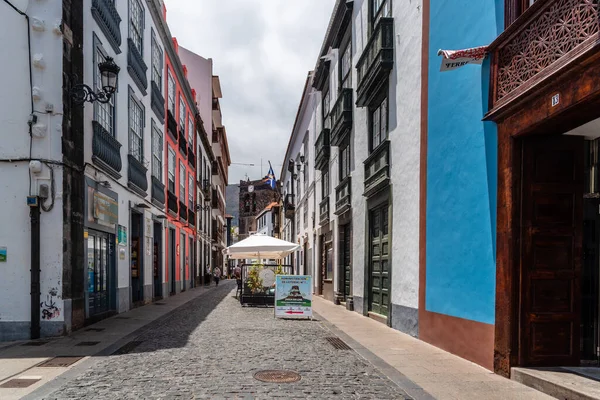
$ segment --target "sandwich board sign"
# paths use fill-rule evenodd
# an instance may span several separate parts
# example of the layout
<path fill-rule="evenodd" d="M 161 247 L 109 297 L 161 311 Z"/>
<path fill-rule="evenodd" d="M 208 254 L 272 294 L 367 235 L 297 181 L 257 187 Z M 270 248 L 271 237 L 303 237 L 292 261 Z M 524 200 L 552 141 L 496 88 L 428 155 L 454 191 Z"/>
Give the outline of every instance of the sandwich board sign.
<path fill-rule="evenodd" d="M 285 275 L 276 275 L 275 302 L 275 318 L 312 318 L 312 276 Z"/>

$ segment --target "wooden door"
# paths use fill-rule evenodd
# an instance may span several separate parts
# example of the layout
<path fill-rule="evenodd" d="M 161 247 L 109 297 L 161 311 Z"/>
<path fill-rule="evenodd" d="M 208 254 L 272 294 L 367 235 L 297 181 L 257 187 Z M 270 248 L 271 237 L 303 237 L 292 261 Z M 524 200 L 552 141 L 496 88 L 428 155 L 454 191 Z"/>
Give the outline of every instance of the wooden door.
<path fill-rule="evenodd" d="M 520 365 L 533 366 L 578 365 L 580 352 L 580 318 L 581 298 L 580 287 L 582 260 L 583 192 L 583 160 L 584 150 L 582 137 L 567 136 L 547 137 L 524 138 L 522 144 L 521 261 L 521 296 Z"/>
<path fill-rule="evenodd" d="M 343 227 L 343 279 L 344 277 L 343 285 L 343 289 L 344 301 L 350 296 L 351 274 L 351 263 L 352 241 L 352 228 L 350 224 L 348 224 Z"/>
<path fill-rule="evenodd" d="M 370 263 L 369 267 L 370 279 L 369 311 L 386 316 L 388 315 L 390 287 L 389 244 L 388 204 L 385 204 L 374 209 L 370 213 Z"/>
<path fill-rule="evenodd" d="M 593 360 L 597 359 L 598 327 L 598 294 L 599 272 L 600 259 L 599 254 L 600 238 L 598 234 L 598 230 L 600 226 L 600 201 L 596 198 L 589 198 L 584 199 L 583 248 L 581 300 L 581 360 Z"/>

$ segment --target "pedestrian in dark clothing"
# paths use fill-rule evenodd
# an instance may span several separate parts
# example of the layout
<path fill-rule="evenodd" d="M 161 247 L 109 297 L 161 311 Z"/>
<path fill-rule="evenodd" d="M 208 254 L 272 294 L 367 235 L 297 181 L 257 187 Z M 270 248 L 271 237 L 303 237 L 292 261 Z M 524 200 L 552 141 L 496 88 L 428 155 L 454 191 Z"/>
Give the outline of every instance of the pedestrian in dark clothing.
<path fill-rule="evenodd" d="M 220 278 L 221 278 L 221 271 L 219 267 L 216 267 L 213 271 L 214 281 L 215 279 L 216 286 L 218 286 Z"/>

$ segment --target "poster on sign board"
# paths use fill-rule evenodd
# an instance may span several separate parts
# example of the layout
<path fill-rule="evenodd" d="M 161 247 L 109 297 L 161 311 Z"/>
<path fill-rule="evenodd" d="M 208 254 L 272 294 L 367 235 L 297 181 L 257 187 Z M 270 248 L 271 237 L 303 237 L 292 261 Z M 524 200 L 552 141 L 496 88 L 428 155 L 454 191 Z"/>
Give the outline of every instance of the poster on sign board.
<path fill-rule="evenodd" d="M 312 318 L 312 281 L 311 276 L 281 275 L 276 275 L 275 302 L 275 317 L 282 318 Z"/>

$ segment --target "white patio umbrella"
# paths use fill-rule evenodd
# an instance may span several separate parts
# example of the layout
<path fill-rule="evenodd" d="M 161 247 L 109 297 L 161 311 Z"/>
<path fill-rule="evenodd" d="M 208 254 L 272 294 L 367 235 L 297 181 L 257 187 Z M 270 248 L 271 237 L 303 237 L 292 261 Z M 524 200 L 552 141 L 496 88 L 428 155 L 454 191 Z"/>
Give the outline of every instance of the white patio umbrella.
<path fill-rule="evenodd" d="M 232 259 L 282 259 L 299 249 L 300 245 L 262 234 L 255 234 L 225 249 L 224 254 L 228 256 Z"/>

